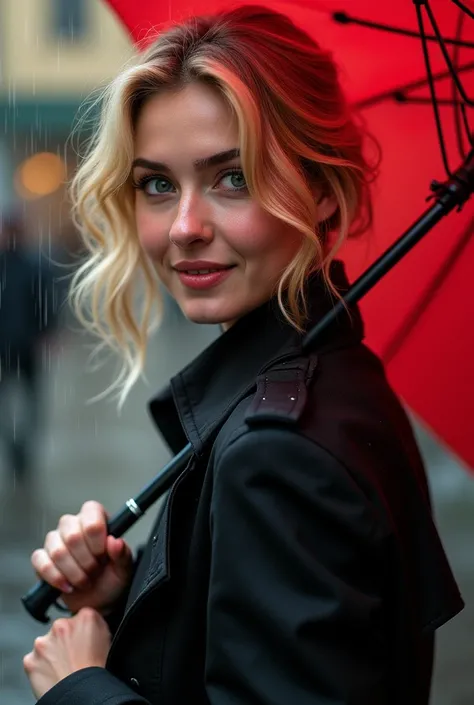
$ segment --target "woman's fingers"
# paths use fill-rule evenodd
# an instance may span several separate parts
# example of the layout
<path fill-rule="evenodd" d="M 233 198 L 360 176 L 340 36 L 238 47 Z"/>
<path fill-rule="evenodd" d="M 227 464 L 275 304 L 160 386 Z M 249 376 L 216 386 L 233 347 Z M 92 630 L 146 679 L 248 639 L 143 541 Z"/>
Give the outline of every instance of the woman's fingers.
<path fill-rule="evenodd" d="M 93 579 L 97 577 L 107 559 L 107 514 L 102 505 L 97 502 L 90 501 L 83 504 L 79 515 L 63 515 L 59 520 L 57 529 L 48 533 L 45 539 L 44 547 L 33 552 L 31 559 L 33 566 L 39 577 L 63 592 L 71 592 L 71 587 L 84 590 L 92 586 Z"/>
<path fill-rule="evenodd" d="M 33 566 L 41 575 L 41 577 L 49 582 L 48 576 L 52 575 L 57 577 L 55 570 L 59 571 L 63 579 L 74 587 L 79 589 L 87 587 L 89 584 L 88 574 L 84 569 L 76 560 L 65 543 L 59 531 L 55 530 L 48 533 L 46 536 L 44 547 L 40 552 L 35 552 L 32 557 Z"/>
<path fill-rule="evenodd" d="M 75 589 L 67 580 L 64 575 L 55 565 L 49 556 L 45 549 L 37 549 L 32 553 L 31 560 L 34 569 L 39 579 L 46 581 L 49 584 L 65 593 L 69 594 Z"/>
<path fill-rule="evenodd" d="M 99 564 L 96 557 L 91 551 L 82 527 L 80 516 L 64 515 L 59 521 L 57 532 L 60 538 L 61 542 L 55 536 L 52 550 L 56 550 L 56 557 L 50 553 L 52 559 L 59 567 L 57 558 L 61 561 L 68 557 L 64 552 L 61 543 L 63 544 L 66 550 L 85 574 L 92 575 L 97 569 Z M 68 563 L 73 568 L 73 562 Z"/>
<path fill-rule="evenodd" d="M 81 528 L 87 545 L 91 554 L 98 558 L 102 558 L 106 553 L 107 527 L 107 515 L 103 507 L 100 503 L 93 501 L 89 501 L 84 503 L 78 516 Z"/>

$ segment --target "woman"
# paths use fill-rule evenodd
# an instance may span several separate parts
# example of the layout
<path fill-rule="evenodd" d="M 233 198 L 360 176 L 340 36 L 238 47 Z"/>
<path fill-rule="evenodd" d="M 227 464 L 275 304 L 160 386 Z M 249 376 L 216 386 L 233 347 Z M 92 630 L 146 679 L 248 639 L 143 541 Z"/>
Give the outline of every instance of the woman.
<path fill-rule="evenodd" d="M 64 516 L 31 560 L 39 576 L 60 589 L 74 617 L 58 620 L 25 658 L 24 667 L 42 705 L 124 703 L 243 705 L 426 705 L 429 699 L 434 630 L 461 610 L 463 605 L 431 518 L 425 474 L 408 420 L 387 382 L 380 362 L 364 345 L 360 312 L 351 309 L 311 355 L 302 353 L 303 332 L 321 318 L 349 284 L 335 254 L 348 236 L 366 230 L 371 220 L 369 184 L 376 171 L 363 157 L 364 133 L 343 99 L 332 58 L 283 15 L 250 6 L 207 18 L 195 18 L 164 31 L 130 69 L 120 74 L 107 93 L 98 135 L 73 184 L 76 217 L 91 254 L 74 285 L 77 304 L 92 294 L 91 327 L 124 353 L 124 370 L 119 382 L 122 402 L 143 366 L 151 306 L 157 293 L 156 274 L 190 321 L 222 325 L 223 335 L 184 369 L 150 405 L 154 421 L 174 453 L 192 443 L 194 456 L 171 490 L 148 543 L 135 561 L 123 540 L 106 537 L 104 508 L 87 502 L 77 516 Z M 133 318 L 133 285 L 140 273 L 146 282 L 142 319 Z"/>

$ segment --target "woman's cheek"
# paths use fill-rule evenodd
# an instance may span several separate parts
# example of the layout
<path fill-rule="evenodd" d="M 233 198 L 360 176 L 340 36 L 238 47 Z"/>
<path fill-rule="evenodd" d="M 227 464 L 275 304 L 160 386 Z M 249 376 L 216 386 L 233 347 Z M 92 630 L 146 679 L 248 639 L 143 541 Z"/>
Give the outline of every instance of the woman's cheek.
<path fill-rule="evenodd" d="M 154 259 L 160 256 L 166 248 L 166 244 L 168 240 L 164 232 L 163 225 L 150 212 L 141 212 L 137 211 L 136 216 L 136 225 L 138 237 L 141 245 L 148 255 Z"/>

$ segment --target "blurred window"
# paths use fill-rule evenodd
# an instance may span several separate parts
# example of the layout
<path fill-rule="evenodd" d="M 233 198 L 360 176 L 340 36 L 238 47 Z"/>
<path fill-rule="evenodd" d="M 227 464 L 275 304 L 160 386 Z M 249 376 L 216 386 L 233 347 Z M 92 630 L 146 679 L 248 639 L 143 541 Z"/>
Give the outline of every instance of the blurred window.
<path fill-rule="evenodd" d="M 87 0 L 52 0 L 53 31 L 56 36 L 60 38 L 72 41 L 82 40 L 89 30 L 88 4 Z"/>

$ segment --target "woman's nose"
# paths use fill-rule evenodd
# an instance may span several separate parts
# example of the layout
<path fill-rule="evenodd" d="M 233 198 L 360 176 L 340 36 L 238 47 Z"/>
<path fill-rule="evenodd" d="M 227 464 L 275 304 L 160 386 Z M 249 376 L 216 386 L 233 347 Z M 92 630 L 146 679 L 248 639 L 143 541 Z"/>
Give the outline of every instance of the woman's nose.
<path fill-rule="evenodd" d="M 171 242 L 182 248 L 189 246 L 192 242 L 200 240 L 210 241 L 213 236 L 213 229 L 210 222 L 208 210 L 202 200 L 196 196 L 188 196 L 182 197 L 177 207 L 177 213 L 169 232 L 169 238 Z"/>

